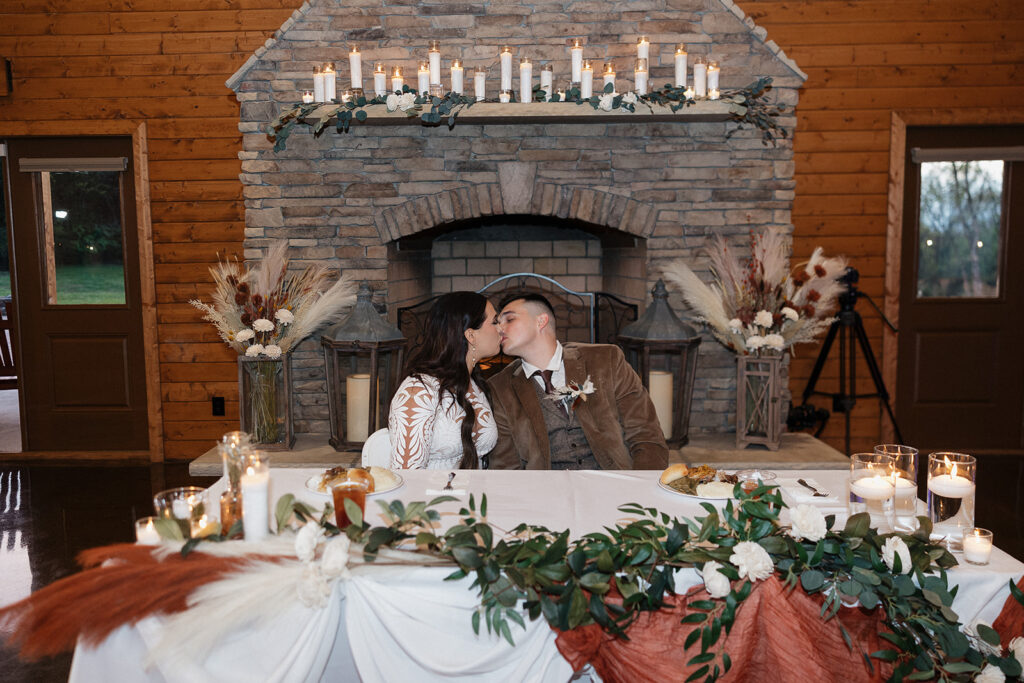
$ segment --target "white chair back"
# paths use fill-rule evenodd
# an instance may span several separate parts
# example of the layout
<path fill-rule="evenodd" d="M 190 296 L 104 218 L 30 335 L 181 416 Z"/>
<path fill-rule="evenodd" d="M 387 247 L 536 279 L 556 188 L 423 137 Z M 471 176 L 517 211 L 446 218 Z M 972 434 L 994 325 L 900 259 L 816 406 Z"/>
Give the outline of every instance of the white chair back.
<path fill-rule="evenodd" d="M 390 469 L 391 463 L 391 445 L 388 428 L 382 428 L 370 435 L 364 444 L 362 449 L 361 462 L 362 467 L 376 466 Z"/>

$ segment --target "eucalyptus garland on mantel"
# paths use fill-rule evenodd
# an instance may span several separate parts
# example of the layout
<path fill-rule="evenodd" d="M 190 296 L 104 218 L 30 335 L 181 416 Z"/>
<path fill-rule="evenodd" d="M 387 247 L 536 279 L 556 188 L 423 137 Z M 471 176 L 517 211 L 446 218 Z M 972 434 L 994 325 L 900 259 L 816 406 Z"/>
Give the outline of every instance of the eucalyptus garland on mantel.
<path fill-rule="evenodd" d="M 449 128 L 454 126 L 459 114 L 478 103 L 475 96 L 450 92 L 442 96 L 421 95 L 405 84 L 401 95 L 395 93 L 370 99 L 360 96 L 344 102 L 297 104 L 282 112 L 268 127 L 268 137 L 275 142 L 274 151 L 285 150 L 287 139 L 297 124 L 312 126 L 314 135 L 319 136 L 333 121 L 337 133 L 348 132 L 353 121 L 365 122 L 376 107 L 389 112 L 401 109 L 409 118 L 418 116 L 423 125 L 438 125 L 445 117 Z M 667 85 L 644 96 L 633 93 L 614 93 L 612 84 L 607 84 L 603 92 L 586 99 L 582 98 L 579 89 L 575 87 L 561 94 L 556 92 L 549 102 L 591 106 L 593 110 L 634 112 L 645 106 L 653 114 L 655 106 L 665 107 L 674 113 L 708 99 L 688 97 L 685 88 Z M 744 88 L 723 93 L 719 101 L 727 105 L 728 119 L 743 125 L 751 125 L 760 130 L 765 144 L 774 144 L 777 138 L 787 136 L 775 119 L 784 111 L 784 105 L 766 102 L 766 95 L 772 88 L 772 78 L 763 77 Z M 545 93 L 536 85 L 533 92 L 533 103 L 544 102 Z M 521 103 L 509 103 L 510 112 L 514 112 Z"/>

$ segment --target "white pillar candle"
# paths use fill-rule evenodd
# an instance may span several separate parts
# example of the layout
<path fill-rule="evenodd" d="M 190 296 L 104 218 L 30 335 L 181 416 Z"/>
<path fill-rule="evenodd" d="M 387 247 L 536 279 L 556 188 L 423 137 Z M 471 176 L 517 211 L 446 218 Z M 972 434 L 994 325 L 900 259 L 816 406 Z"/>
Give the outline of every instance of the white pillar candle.
<path fill-rule="evenodd" d="M 269 468 L 263 467 L 258 462 L 247 466 L 241 477 L 243 526 L 245 541 L 250 542 L 258 542 L 263 540 L 268 536 L 269 514 L 269 489 L 270 477 Z"/>
<path fill-rule="evenodd" d="M 675 87 L 686 87 L 687 62 L 688 53 L 687 53 L 684 44 L 678 44 L 674 57 L 675 73 Z"/>
<path fill-rule="evenodd" d="M 429 92 L 430 88 L 430 77 L 429 64 L 426 62 L 420 62 L 418 72 L 418 86 L 417 93 L 422 94 L 425 92 Z"/>
<path fill-rule="evenodd" d="M 593 70 L 590 62 L 586 61 L 583 66 L 581 74 L 581 99 L 589 99 L 593 93 Z"/>
<path fill-rule="evenodd" d="M 612 86 L 612 92 L 615 92 L 615 79 L 616 75 L 612 61 L 604 64 L 603 75 L 603 85 L 606 86 L 610 83 Z"/>
<path fill-rule="evenodd" d="M 581 82 L 583 65 L 583 52 L 582 41 L 578 38 L 574 38 L 570 49 L 571 55 L 571 83 L 577 83 Z"/>
<path fill-rule="evenodd" d="M 428 52 L 429 72 L 429 85 L 441 85 L 441 65 L 440 42 L 434 39 L 430 44 Z"/>
<path fill-rule="evenodd" d="M 984 529 L 977 528 L 964 531 L 962 540 L 964 558 L 968 563 L 981 565 L 988 564 L 991 555 L 993 544 L 993 537 L 992 532 Z"/>
<path fill-rule="evenodd" d="M 975 484 L 968 479 L 959 475 L 945 474 L 930 477 L 928 481 L 928 488 L 935 494 L 948 498 L 963 498 L 973 493 L 975 489 Z"/>
<path fill-rule="evenodd" d="M 637 95 L 646 95 L 648 88 L 648 80 L 647 59 L 638 59 L 634 72 L 635 80 L 635 91 Z"/>
<path fill-rule="evenodd" d="M 640 36 L 637 41 L 637 58 L 647 60 L 649 59 L 649 51 L 650 43 L 647 36 Z"/>
<path fill-rule="evenodd" d="M 865 500 L 886 500 L 894 496 L 894 486 L 891 480 L 886 477 L 879 475 L 863 477 L 850 481 L 850 489 L 853 494 Z"/>
<path fill-rule="evenodd" d="M 325 93 L 324 76 L 319 66 L 314 68 L 313 84 L 314 82 L 314 101 L 320 103 L 325 101 Z"/>
<path fill-rule="evenodd" d="M 707 67 L 702 58 L 698 57 L 693 67 L 694 90 L 696 97 L 705 97 L 707 93 Z"/>
<path fill-rule="evenodd" d="M 391 88 L 392 92 L 400 92 L 403 90 L 404 84 L 401 67 L 395 67 L 392 74 L 391 83 Z"/>
<path fill-rule="evenodd" d="M 507 103 L 511 102 L 511 90 L 502 90 L 499 94 L 499 102 L 503 103 Z"/>
<path fill-rule="evenodd" d="M 150 516 L 138 519 L 135 523 L 137 544 L 152 545 L 160 544 L 162 540 L 154 524 L 155 517 Z"/>
<path fill-rule="evenodd" d="M 457 94 L 463 94 L 464 90 L 464 69 L 459 60 L 454 60 L 451 69 L 451 91 Z"/>
<path fill-rule="evenodd" d="M 533 88 L 532 81 L 532 64 L 527 57 L 523 57 L 520 63 L 520 102 L 524 103 L 528 103 L 532 102 L 532 92 Z"/>
<path fill-rule="evenodd" d="M 503 46 L 500 53 L 500 91 L 508 91 L 512 89 L 512 55 L 510 46 Z"/>
<path fill-rule="evenodd" d="M 550 101 L 553 93 L 553 72 L 551 64 L 545 64 L 542 68 L 540 74 L 540 87 L 545 93 L 544 101 Z"/>
<path fill-rule="evenodd" d="M 375 64 L 374 71 L 374 87 L 375 95 L 380 96 L 385 96 L 387 93 L 387 77 L 385 65 L 379 62 Z"/>
<path fill-rule="evenodd" d="M 362 90 L 361 54 L 357 46 L 352 46 L 349 56 L 350 68 L 351 76 L 350 80 L 351 84 L 351 89 L 356 90 Z"/>
<path fill-rule="evenodd" d="M 665 371 L 651 371 L 649 375 L 649 394 L 656 411 L 656 414 L 664 436 L 667 439 L 671 437 L 672 430 L 673 380 L 672 373 Z"/>
<path fill-rule="evenodd" d="M 333 101 L 337 95 L 337 91 L 336 70 L 333 62 L 327 64 L 324 68 L 323 74 L 324 84 L 324 91 L 325 101 Z"/>
<path fill-rule="evenodd" d="M 474 93 L 477 101 L 484 101 L 486 94 L 486 69 L 481 67 L 477 67 L 474 72 Z"/>
<path fill-rule="evenodd" d="M 309 91 L 305 91 L 302 96 L 302 103 L 305 104 L 313 103 L 315 101 L 313 92 Z"/>
<path fill-rule="evenodd" d="M 368 420 L 370 401 L 370 374 L 353 374 L 346 377 L 346 439 L 351 442 L 357 442 L 366 441 L 368 434 Z"/>
<path fill-rule="evenodd" d="M 718 62 L 712 61 L 707 65 L 707 87 L 709 91 L 715 91 L 719 90 L 719 79 L 720 71 Z"/>

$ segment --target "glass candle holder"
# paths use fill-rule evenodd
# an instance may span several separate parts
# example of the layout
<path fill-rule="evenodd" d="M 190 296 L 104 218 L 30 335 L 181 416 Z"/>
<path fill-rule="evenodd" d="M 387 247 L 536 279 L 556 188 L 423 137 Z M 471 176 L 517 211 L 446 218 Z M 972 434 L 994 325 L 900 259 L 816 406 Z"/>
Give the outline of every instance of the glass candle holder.
<path fill-rule="evenodd" d="M 155 526 L 155 522 L 158 518 L 154 516 L 146 516 L 135 521 L 136 543 L 142 545 L 155 545 L 160 544 L 162 540 Z"/>
<path fill-rule="evenodd" d="M 759 486 L 764 485 L 775 485 L 777 476 L 775 472 L 759 469 L 737 470 L 736 475 L 744 492 L 749 494 Z"/>
<path fill-rule="evenodd" d="M 165 490 L 158 493 L 154 496 L 154 507 L 158 517 L 175 521 L 178 525 L 184 537 L 189 538 L 198 534 L 207 522 L 207 510 L 206 489 L 194 486 L 189 486 Z"/>
<path fill-rule="evenodd" d="M 963 532 L 974 528 L 976 487 L 975 482 L 977 463 L 974 457 L 967 454 L 948 452 L 929 453 L 928 462 L 927 498 L 928 516 L 933 525 L 932 533 L 935 537 L 944 538 L 947 548 L 952 551 L 961 551 Z"/>
<path fill-rule="evenodd" d="M 264 540 L 269 533 L 270 497 L 270 461 L 267 453 L 254 449 L 248 449 L 243 457 L 243 468 L 241 478 L 242 517 L 245 540 L 249 542 L 258 542 Z"/>
<path fill-rule="evenodd" d="M 851 456 L 851 471 L 849 489 L 849 511 L 850 515 L 866 512 L 870 515 L 871 525 L 881 533 L 891 532 L 893 525 L 893 501 L 895 493 L 895 464 L 892 456 L 869 453 L 856 453 Z"/>
<path fill-rule="evenodd" d="M 224 475 L 227 479 L 228 488 L 235 496 L 240 495 L 241 455 L 251 444 L 251 436 L 247 432 L 239 431 L 232 431 L 223 435 L 217 445 L 218 451 L 221 455 L 224 468 Z"/>
<path fill-rule="evenodd" d="M 967 563 L 975 565 L 986 565 L 989 563 L 993 545 L 993 535 L 990 530 L 979 528 L 974 528 L 963 532 L 962 541 L 964 559 Z"/>
<path fill-rule="evenodd" d="M 881 444 L 874 447 L 874 453 L 893 457 L 897 477 L 894 481 L 895 487 L 894 509 L 896 529 L 900 531 L 912 532 L 917 529 L 918 471 L 918 450 L 912 447 L 898 444 Z"/>

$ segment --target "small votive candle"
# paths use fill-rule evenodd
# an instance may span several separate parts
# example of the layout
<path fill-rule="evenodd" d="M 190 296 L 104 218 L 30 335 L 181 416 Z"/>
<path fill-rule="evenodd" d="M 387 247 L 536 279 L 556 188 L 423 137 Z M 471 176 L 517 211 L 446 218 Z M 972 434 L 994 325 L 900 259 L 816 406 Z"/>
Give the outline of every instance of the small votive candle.
<path fill-rule="evenodd" d="M 589 99 L 593 93 L 593 69 L 590 61 L 585 61 L 582 68 L 581 92 L 580 95 L 582 99 Z"/>
<path fill-rule="evenodd" d="M 532 64 L 527 57 L 522 57 L 520 64 L 520 102 L 524 103 L 528 103 L 532 102 L 532 93 L 533 89 L 532 80 Z"/>
<path fill-rule="evenodd" d="M 343 103 L 351 102 L 353 98 L 353 94 L 351 90 L 346 90 L 342 92 L 341 101 Z"/>
<path fill-rule="evenodd" d="M 156 517 L 152 516 L 139 518 L 135 523 L 135 530 L 137 543 L 144 545 L 153 545 L 160 544 L 162 540 L 155 526 Z"/>
<path fill-rule="evenodd" d="M 616 73 L 612 62 L 605 62 L 603 70 L 603 81 L 604 87 L 611 83 L 612 87 L 612 92 L 614 92 Z"/>
<path fill-rule="evenodd" d="M 418 72 L 418 87 L 417 92 L 420 94 L 430 91 L 430 71 L 428 62 L 420 62 Z"/>
<path fill-rule="evenodd" d="M 485 100 L 486 90 L 486 78 L 487 70 L 483 67 L 477 67 L 474 71 L 474 93 L 477 101 L 481 101 Z"/>
<path fill-rule="evenodd" d="M 511 102 L 512 93 L 511 90 L 502 90 L 499 94 L 499 101 L 502 103 L 507 103 Z"/>
<path fill-rule="evenodd" d="M 637 58 L 646 60 L 649 59 L 649 52 L 650 42 L 647 36 L 640 36 L 637 40 Z"/>
<path fill-rule="evenodd" d="M 376 62 L 374 66 L 374 85 L 375 95 L 380 96 L 385 96 L 387 93 L 387 77 L 385 64 L 382 62 Z"/>
<path fill-rule="evenodd" d="M 684 96 L 688 99 L 694 99 L 695 95 L 695 91 L 692 87 L 688 87 L 684 92 Z"/>
<path fill-rule="evenodd" d="M 687 63 L 688 54 L 684 44 L 679 44 L 676 49 L 674 57 L 675 77 L 675 87 L 686 87 Z"/>
<path fill-rule="evenodd" d="M 583 58 L 583 51 L 582 40 L 579 38 L 574 38 L 570 49 L 571 55 L 571 83 L 578 83 L 582 80 Z"/>
<path fill-rule="evenodd" d="M 714 89 L 709 89 L 708 94 L 708 98 L 711 100 L 716 100 L 720 99 L 720 91 L 716 88 Z"/>
<path fill-rule="evenodd" d="M 329 102 L 335 100 L 337 93 L 337 89 L 336 72 L 334 62 L 326 63 L 323 71 L 324 91 L 325 101 Z"/>
<path fill-rule="evenodd" d="M 394 92 L 402 92 L 404 85 L 403 73 L 401 67 L 397 66 L 393 69 L 391 80 L 391 90 Z"/>
<path fill-rule="evenodd" d="M 452 92 L 462 95 L 464 91 L 464 68 L 459 60 L 454 60 L 451 67 L 451 84 Z"/>
<path fill-rule="evenodd" d="M 550 63 L 542 66 L 540 74 L 540 87 L 545 93 L 544 101 L 550 101 L 552 96 L 553 86 L 553 69 Z"/>
<path fill-rule="evenodd" d="M 305 91 L 302 95 L 302 103 L 307 104 L 314 103 L 314 93 L 310 91 Z"/>
<path fill-rule="evenodd" d="M 989 563 L 993 545 L 993 535 L 990 530 L 979 528 L 974 528 L 969 530 L 965 530 L 963 534 L 963 553 L 965 561 L 970 564 L 979 565 L 985 565 Z"/>

